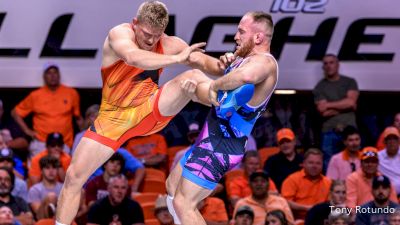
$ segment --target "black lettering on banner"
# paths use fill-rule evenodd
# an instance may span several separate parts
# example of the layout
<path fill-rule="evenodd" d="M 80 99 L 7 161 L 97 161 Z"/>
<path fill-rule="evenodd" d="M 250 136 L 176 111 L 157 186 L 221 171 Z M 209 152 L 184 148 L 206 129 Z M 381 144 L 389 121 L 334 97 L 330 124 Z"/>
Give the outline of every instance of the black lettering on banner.
<path fill-rule="evenodd" d="M 30 49 L 28 48 L 0 48 L 0 57 L 27 57 L 30 51 Z M 0 13 L 0 29 L 6 15 L 6 13 Z"/>
<path fill-rule="evenodd" d="M 198 24 L 195 29 L 194 33 L 190 42 L 190 44 L 192 44 L 200 42 L 208 42 L 209 39 L 214 25 L 219 24 L 232 24 L 237 25 L 240 21 L 241 17 L 225 17 L 212 16 L 204 18 L 198 23 Z M 235 43 L 234 39 L 234 35 L 230 34 L 226 34 L 224 38 L 224 43 Z M 217 57 L 218 57 L 226 52 L 207 52 L 207 54 Z"/>
<path fill-rule="evenodd" d="M 306 13 L 321 13 L 325 12 L 325 6 L 328 2 L 328 0 L 275 0 L 272 5 L 270 11 L 270 12 L 275 13 L 279 12 L 286 13 L 297 13 L 301 12 Z"/>
<path fill-rule="evenodd" d="M 364 19 L 360 19 L 353 22 L 348 29 L 344 40 L 338 56 L 342 61 L 346 60 L 347 61 L 392 61 L 395 53 L 358 53 L 357 51 L 359 47 L 362 43 L 375 44 L 381 44 L 383 40 L 384 36 L 383 34 L 365 34 L 364 32 L 367 26 L 383 26 L 381 27 L 390 26 L 400 26 L 400 19 L 393 19 L 371 18 Z"/>
<path fill-rule="evenodd" d="M 62 44 L 64 39 L 70 23 L 73 16 L 73 14 L 65 14 L 58 17 L 52 24 L 41 52 L 40 57 L 51 57 L 74 58 L 95 58 L 96 53 L 98 49 L 62 49 Z"/>
<path fill-rule="evenodd" d="M 327 49 L 338 18 L 330 18 L 323 21 L 318 27 L 316 32 L 314 36 L 289 35 L 290 29 L 292 26 L 295 17 L 289 17 L 283 19 L 276 23 L 275 27 L 275 31 L 271 46 L 271 51 L 274 56 L 279 59 L 282 53 L 285 43 L 307 43 L 311 44 L 310 49 L 307 55 L 306 60 L 320 60 L 325 54 Z"/>
<path fill-rule="evenodd" d="M 176 32 L 175 26 L 176 24 L 175 19 L 175 15 L 169 15 L 169 21 L 165 30 L 165 33 L 170 36 L 175 36 Z"/>

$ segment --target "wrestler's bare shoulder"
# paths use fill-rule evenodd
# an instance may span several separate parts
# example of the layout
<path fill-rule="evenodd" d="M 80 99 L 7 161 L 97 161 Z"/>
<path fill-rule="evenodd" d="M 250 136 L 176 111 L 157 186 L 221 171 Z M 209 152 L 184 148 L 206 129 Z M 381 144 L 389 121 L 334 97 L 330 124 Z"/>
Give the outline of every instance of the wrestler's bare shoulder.
<path fill-rule="evenodd" d="M 161 43 L 163 47 L 165 55 L 166 54 L 177 54 L 181 52 L 182 50 L 188 46 L 186 42 L 184 42 L 181 38 L 174 36 L 170 36 L 164 33 L 161 39 Z"/>

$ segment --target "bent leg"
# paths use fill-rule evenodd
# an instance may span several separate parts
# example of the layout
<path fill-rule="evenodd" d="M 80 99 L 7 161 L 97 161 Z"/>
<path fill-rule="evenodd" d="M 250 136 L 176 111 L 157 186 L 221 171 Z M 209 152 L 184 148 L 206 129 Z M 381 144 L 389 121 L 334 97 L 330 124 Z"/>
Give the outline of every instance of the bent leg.
<path fill-rule="evenodd" d="M 162 92 L 159 99 L 158 105 L 160 113 L 164 116 L 170 116 L 175 115 L 181 111 L 186 105 L 192 99 L 206 105 L 210 105 L 210 102 L 208 100 L 208 87 L 211 80 L 203 73 L 199 70 L 196 69 L 187 71 L 179 75 L 173 79 L 167 82 L 163 87 Z M 182 85 L 189 80 L 192 81 L 200 88 L 195 87 L 195 92 L 192 94 L 185 91 Z"/>
<path fill-rule="evenodd" d="M 79 143 L 74 154 L 70 165 L 67 171 L 65 181 L 58 200 L 57 207 L 57 212 L 56 216 L 57 222 L 64 224 L 71 224 L 77 213 L 81 196 L 81 190 L 84 184 L 92 173 L 103 164 L 106 160 L 110 158 L 114 152 L 114 149 L 88 138 L 83 137 Z"/>
<path fill-rule="evenodd" d="M 182 178 L 177 188 L 173 203 L 174 207 L 179 218 L 183 225 L 205 225 L 206 223 L 201 214 L 197 208 L 199 202 L 207 197 L 211 194 L 213 190 L 203 188 L 196 184 L 190 181 L 185 178 Z"/>

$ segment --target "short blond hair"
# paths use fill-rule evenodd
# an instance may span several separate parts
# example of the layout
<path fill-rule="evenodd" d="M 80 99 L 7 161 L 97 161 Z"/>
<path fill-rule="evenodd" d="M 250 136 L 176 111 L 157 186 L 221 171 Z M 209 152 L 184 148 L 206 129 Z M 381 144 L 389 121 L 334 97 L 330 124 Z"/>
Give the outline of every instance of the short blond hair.
<path fill-rule="evenodd" d="M 271 33 L 267 33 L 265 34 L 272 37 L 274 30 L 274 23 L 271 15 L 262 11 L 252 11 L 245 14 L 251 16 L 254 22 L 257 23 L 263 23 L 266 31 Z"/>
<path fill-rule="evenodd" d="M 168 10 L 165 4 L 161 2 L 157 1 L 146 1 L 140 5 L 138 10 L 137 13 L 137 19 L 139 23 L 143 23 L 149 25 L 153 27 L 165 29 L 167 26 L 169 19 Z"/>

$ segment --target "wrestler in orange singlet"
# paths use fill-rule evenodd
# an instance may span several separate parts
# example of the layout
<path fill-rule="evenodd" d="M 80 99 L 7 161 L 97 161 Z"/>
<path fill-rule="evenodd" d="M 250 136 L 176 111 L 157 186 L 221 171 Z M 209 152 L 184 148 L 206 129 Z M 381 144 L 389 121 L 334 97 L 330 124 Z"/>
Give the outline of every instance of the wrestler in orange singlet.
<path fill-rule="evenodd" d="M 203 54 L 202 48 L 206 43 L 200 43 L 189 46 L 178 37 L 165 35 L 164 31 L 168 23 L 168 12 L 166 7 L 163 3 L 156 1 L 149 1 L 144 3 L 139 7 L 136 17 L 132 23 L 124 23 L 116 26 L 110 30 L 103 47 L 102 70 L 103 89 L 101 106 L 98 117 L 78 144 L 71 163 L 67 171 L 64 185 L 59 198 L 57 207 L 56 224 L 71 224 L 77 212 L 83 185 L 91 174 L 109 158 L 119 146 L 131 137 L 147 135 L 161 130 L 191 99 L 206 104 L 210 104 L 208 93 L 210 79 L 198 70 L 189 70 L 168 81 L 163 87 L 159 88 L 157 82 L 163 67 L 179 63 L 188 65 L 212 75 L 222 75 L 225 65 L 218 60 Z"/>

